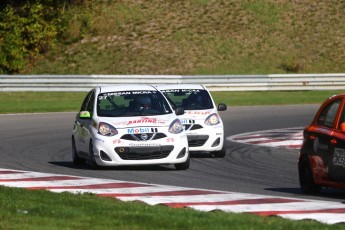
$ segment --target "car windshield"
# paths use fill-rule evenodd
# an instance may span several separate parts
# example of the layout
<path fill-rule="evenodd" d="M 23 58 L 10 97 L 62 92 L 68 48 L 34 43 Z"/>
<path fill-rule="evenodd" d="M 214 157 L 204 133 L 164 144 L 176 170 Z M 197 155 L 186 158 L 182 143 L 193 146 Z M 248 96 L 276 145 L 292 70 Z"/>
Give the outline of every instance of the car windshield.
<path fill-rule="evenodd" d="M 174 109 L 177 107 L 182 107 L 186 110 L 198 110 L 211 109 L 213 108 L 213 104 L 209 94 L 206 90 L 196 89 L 171 89 L 169 90 L 162 90 L 162 91 L 167 98 Z"/>
<path fill-rule="evenodd" d="M 162 94 L 158 91 L 119 91 L 113 92 L 100 93 L 97 98 L 97 115 L 101 117 L 122 117 L 139 116 L 162 115 L 172 113 L 172 111 L 168 103 Z"/>

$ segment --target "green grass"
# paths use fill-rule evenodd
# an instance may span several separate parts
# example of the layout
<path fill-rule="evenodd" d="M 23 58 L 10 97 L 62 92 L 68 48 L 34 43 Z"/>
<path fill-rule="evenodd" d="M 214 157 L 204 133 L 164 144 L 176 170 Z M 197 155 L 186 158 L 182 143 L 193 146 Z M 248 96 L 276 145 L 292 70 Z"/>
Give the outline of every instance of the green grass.
<path fill-rule="evenodd" d="M 17 188 L 9 188 L 0 186 L 0 229 L 33 229 L 37 230 L 42 229 L 120 229 L 179 229 L 235 229 L 275 229 L 304 229 L 329 229 L 330 226 L 318 223 L 314 221 L 292 221 L 276 217 L 258 217 L 252 214 L 234 214 L 217 211 L 213 212 L 201 212 L 188 209 L 175 209 L 160 205 L 152 206 L 147 205 L 140 202 L 124 202 L 111 198 L 104 198 L 89 194 L 77 194 L 63 193 L 59 194 L 46 191 L 33 191 Z M 344 225 L 333 225 L 331 229 L 342 229 Z"/>
<path fill-rule="evenodd" d="M 222 102 L 230 106 L 245 106 L 278 105 L 285 105 L 308 104 L 320 104 L 328 98 L 333 95 L 337 94 L 344 93 L 344 91 L 261 91 L 257 92 L 211 92 L 214 99 L 217 103 Z"/>
<path fill-rule="evenodd" d="M 79 111 L 82 102 L 87 93 L 77 92 L 79 93 L 55 92 L 50 93 L 48 92 L 2 92 L 0 95 L 0 113 L 4 114 L 13 113 L 54 112 Z M 224 103 L 229 106 L 278 105 L 305 104 L 320 104 L 332 95 L 341 93 L 344 91 L 261 91 L 257 92 L 211 92 L 216 104 L 220 103 Z"/>
<path fill-rule="evenodd" d="M 162 1 L 158 0 L 142 1 L 133 0 L 121 1 L 110 1 L 83 1 L 88 3 L 65 10 L 65 17 L 70 18 L 68 27 L 57 45 L 57 49 L 48 53 L 39 61 L 27 67 L 22 73 L 27 74 L 176 74 L 187 75 L 210 74 L 262 74 L 285 73 L 330 73 L 344 72 L 345 68 L 343 42 L 345 35 L 345 4 L 341 1 L 316 1 L 312 3 L 308 1 L 236 0 L 232 1 L 220 0 L 208 0 Z"/>
<path fill-rule="evenodd" d="M 54 112 L 75 111 L 79 111 L 81 105 L 86 94 L 87 93 L 78 93 L 56 92 L 52 93 L 48 92 L 0 92 L 0 113 L 23 113 L 46 112 Z"/>

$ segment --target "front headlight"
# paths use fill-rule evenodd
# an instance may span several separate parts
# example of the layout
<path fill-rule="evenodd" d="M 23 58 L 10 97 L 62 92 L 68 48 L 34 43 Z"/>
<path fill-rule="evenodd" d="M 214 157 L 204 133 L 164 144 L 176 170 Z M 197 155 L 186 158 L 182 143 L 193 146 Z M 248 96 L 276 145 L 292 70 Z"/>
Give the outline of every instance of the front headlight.
<path fill-rule="evenodd" d="M 168 132 L 169 131 L 171 133 L 176 134 L 181 133 L 184 129 L 184 128 L 180 120 L 178 119 L 176 119 L 170 124 Z"/>
<path fill-rule="evenodd" d="M 220 123 L 220 119 L 218 114 L 216 113 L 209 115 L 206 119 L 204 123 L 207 125 L 214 126 L 212 125 L 216 125 Z"/>
<path fill-rule="evenodd" d="M 98 133 L 104 136 L 113 136 L 117 134 L 118 134 L 118 132 L 114 127 L 109 124 L 102 122 L 99 123 Z"/>

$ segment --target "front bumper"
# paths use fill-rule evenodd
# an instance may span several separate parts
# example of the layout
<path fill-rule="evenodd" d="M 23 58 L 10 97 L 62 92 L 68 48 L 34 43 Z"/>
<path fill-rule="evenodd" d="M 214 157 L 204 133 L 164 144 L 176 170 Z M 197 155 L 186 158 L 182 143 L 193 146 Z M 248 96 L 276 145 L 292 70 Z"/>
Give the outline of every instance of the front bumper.
<path fill-rule="evenodd" d="M 173 164 L 186 162 L 189 154 L 188 144 L 186 134 L 182 133 L 183 134 L 169 134 L 165 137 L 160 139 L 147 141 L 139 141 L 124 139 L 116 139 L 120 137 L 106 137 L 96 134 L 94 141 L 93 149 L 95 161 L 101 166 L 137 165 L 148 165 L 169 164 Z"/>
<path fill-rule="evenodd" d="M 212 126 L 205 126 L 205 125 L 201 128 L 196 130 L 186 131 L 188 140 L 189 148 L 190 151 L 204 151 L 206 152 L 219 151 L 223 148 L 224 142 L 224 133 L 223 126 L 221 123 L 220 125 Z"/>

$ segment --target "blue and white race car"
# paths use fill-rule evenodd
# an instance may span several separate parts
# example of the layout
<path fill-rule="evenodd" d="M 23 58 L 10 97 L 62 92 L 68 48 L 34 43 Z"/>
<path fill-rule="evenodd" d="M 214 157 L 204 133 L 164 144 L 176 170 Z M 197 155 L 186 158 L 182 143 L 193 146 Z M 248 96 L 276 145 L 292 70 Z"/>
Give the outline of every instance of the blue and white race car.
<path fill-rule="evenodd" d="M 185 127 L 188 139 L 189 149 L 192 152 L 209 152 L 216 157 L 224 157 L 226 153 L 226 148 L 224 142 L 224 128 L 223 123 L 218 111 L 225 111 L 228 107 L 224 104 L 220 104 L 216 107 L 211 95 L 205 86 L 193 84 L 175 84 L 171 85 L 158 85 L 157 87 L 168 99 L 174 109 L 181 107 L 184 108 L 185 113 L 179 117 Z"/>
<path fill-rule="evenodd" d="M 72 134 L 72 158 L 76 165 L 87 161 L 92 168 L 99 166 L 144 165 L 173 164 L 177 170 L 184 170 L 189 168 L 190 158 L 186 133 L 180 120 L 176 115 L 184 113 L 183 109 L 179 108 L 174 112 L 167 100 L 162 93 L 152 86 L 141 84 L 135 85 L 117 85 L 105 87 L 97 87 L 91 90 L 86 96 L 79 112 L 76 116 Z"/>

